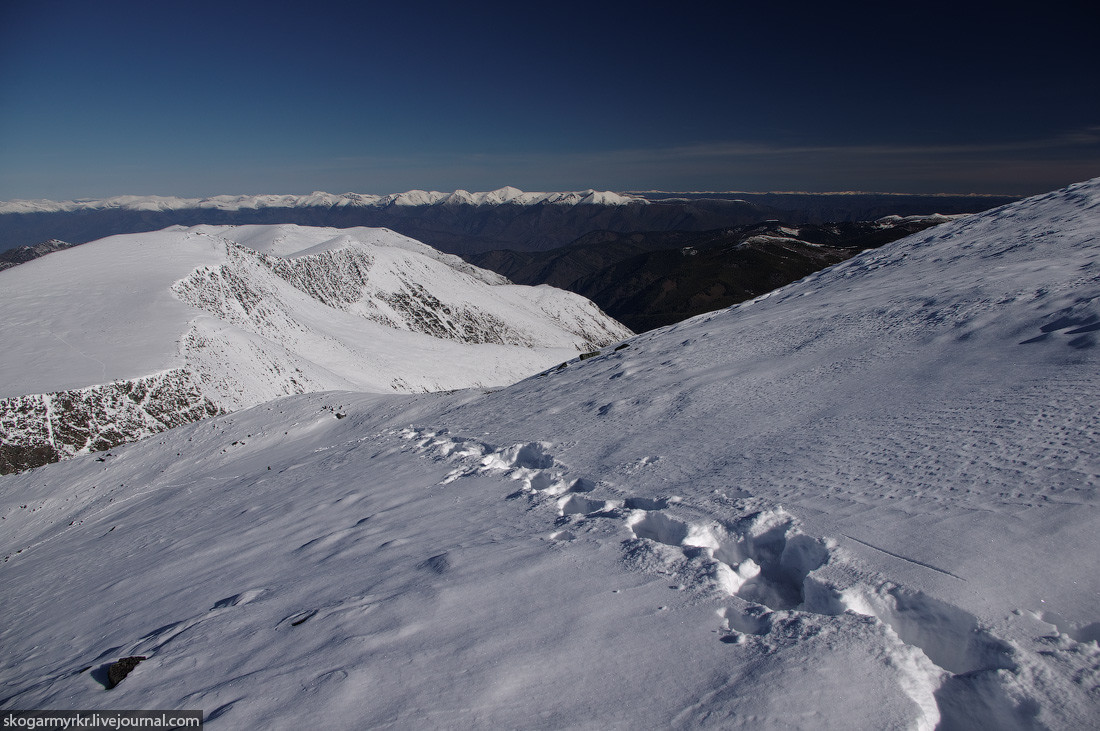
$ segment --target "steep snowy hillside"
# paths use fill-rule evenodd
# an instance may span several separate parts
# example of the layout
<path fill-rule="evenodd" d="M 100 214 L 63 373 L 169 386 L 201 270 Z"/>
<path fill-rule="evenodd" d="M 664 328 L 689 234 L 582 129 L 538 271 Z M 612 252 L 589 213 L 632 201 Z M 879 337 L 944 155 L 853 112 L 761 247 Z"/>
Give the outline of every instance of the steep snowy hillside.
<path fill-rule="evenodd" d="M 0 425 L 4 438 L 0 470 L 40 463 L 44 454 L 53 458 L 105 447 L 174 426 L 194 415 L 231 411 L 287 394 L 333 389 L 405 392 L 508 384 L 535 371 L 631 335 L 582 297 L 549 288 L 522 287 L 392 232 L 374 229 L 312 229 L 284 226 L 170 228 L 156 233 L 113 237 L 33 261 L 0 275 L 0 341 L 6 345 L 0 380 Z"/>
<path fill-rule="evenodd" d="M 381 395 L 334 393 L 297 396 L 176 429 L 133 445 L 0 479 L 0 646 L 0 708 L 202 708 L 210 728 L 506 728 L 711 727 L 757 729 L 1080 729 L 1100 726 L 1100 430 L 1097 334 L 1100 330 L 1100 179 L 929 230 L 864 254 L 755 301 L 652 332 L 492 393 Z M 119 686 L 106 690 L 108 664 L 129 655 L 146 658 Z"/>

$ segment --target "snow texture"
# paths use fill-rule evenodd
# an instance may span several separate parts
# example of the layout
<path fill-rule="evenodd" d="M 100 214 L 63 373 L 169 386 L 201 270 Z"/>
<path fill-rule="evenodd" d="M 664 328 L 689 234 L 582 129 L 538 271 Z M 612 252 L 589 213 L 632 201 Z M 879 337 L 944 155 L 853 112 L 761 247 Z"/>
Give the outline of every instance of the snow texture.
<path fill-rule="evenodd" d="M 0 645 L 0 708 L 202 708 L 210 728 L 294 728 L 319 722 L 336 728 L 745 728 L 1080 729 L 1100 726 L 1100 497 L 1100 383 L 1096 380 L 1100 307 L 1100 183 L 1099 179 L 942 225 L 862 255 L 757 300 L 642 335 L 497 391 L 407 395 L 339 392 L 293 396 L 165 432 L 102 457 L 84 456 L 0 480 Z M 105 667 L 130 655 L 148 657 L 114 689 L 106 690 Z"/>

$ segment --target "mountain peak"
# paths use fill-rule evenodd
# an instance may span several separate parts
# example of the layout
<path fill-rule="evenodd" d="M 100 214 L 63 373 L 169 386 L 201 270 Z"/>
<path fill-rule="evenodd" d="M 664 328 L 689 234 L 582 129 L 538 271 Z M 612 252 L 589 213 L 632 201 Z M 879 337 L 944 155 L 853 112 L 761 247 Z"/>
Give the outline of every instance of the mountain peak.
<path fill-rule="evenodd" d="M 604 205 L 621 205 L 633 202 L 644 203 L 644 199 L 605 191 L 588 190 L 569 193 L 527 193 L 510 185 L 492 191 L 473 193 L 461 189 L 450 193 L 417 189 L 385 195 L 375 195 L 354 193 L 334 194 L 318 191 L 305 195 L 266 194 L 262 195 L 220 195 L 202 198 L 187 198 L 164 196 L 121 195 L 103 199 L 89 199 L 58 201 L 44 199 L 0 201 L 0 214 L 18 214 L 113 209 L 137 211 L 163 211 L 195 208 L 230 211 L 265 208 L 351 207 L 428 206 L 444 203 L 464 203 L 470 205 L 497 205 L 504 203 L 523 205 L 597 203 Z"/>
<path fill-rule="evenodd" d="M 119 400 L 137 380 L 171 372 L 171 386 L 140 386 L 192 405 L 197 412 L 232 411 L 287 394 L 336 389 L 399 393 L 504 385 L 632 333 L 584 298 L 564 291 L 513 285 L 502 277 L 384 228 L 336 229 L 286 225 L 172 227 L 155 233 L 118 235 L 59 252 L 0 273 L 0 337 L 7 353 L 0 374 L 0 414 L 6 426 L 18 411 L 49 413 L 53 402 L 78 403 L 105 398 Z M 50 436 L 50 449 L 66 455 L 98 443 L 98 432 L 72 445 Z M 28 449 L 47 437 L 32 429 Z M 22 443 L 12 433 L 5 433 L 6 446 Z"/>

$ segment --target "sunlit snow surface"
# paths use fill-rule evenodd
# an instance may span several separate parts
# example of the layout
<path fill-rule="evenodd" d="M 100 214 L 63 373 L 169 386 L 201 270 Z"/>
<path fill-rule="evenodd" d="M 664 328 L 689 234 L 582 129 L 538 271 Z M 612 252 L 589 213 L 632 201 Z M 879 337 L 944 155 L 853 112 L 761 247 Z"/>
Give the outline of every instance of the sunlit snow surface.
<path fill-rule="evenodd" d="M 937 227 L 865 254 L 755 301 L 650 333 L 500 391 L 411 396 L 334 393 L 296 396 L 171 431 L 137 444 L 0 479 L 0 708 L 201 708 L 211 728 L 515 727 L 934 728 L 1087 728 L 1100 724 L 1100 554 L 1097 344 L 1100 333 L 1100 179 Z M 114 690 L 101 682 L 107 663 L 132 654 L 149 657 Z"/>
<path fill-rule="evenodd" d="M 503 278 L 387 229 L 357 228 L 343 229 L 271 225 L 173 227 L 158 232 L 112 236 L 0 273 L 0 339 L 5 344 L 0 397 L 53 392 L 145 376 L 182 367 L 206 386 L 217 403 L 232 408 L 254 405 L 278 395 L 341 388 L 381 392 L 431 390 L 505 384 L 597 345 L 616 341 L 630 334 L 586 299 L 565 291 L 512 285 Z"/>
<path fill-rule="evenodd" d="M 380 393 L 405 393 L 503 385 L 633 334 L 583 297 L 554 288 L 521 286 L 388 229 L 268 225 L 171 227 L 158 232 L 108 237 L 2 273 L 0 277 L 0 430 L 7 449 L 0 453 L 0 472 L 10 472 L 131 441 L 210 415 L 238 410 L 285 395 L 342 389 Z"/>

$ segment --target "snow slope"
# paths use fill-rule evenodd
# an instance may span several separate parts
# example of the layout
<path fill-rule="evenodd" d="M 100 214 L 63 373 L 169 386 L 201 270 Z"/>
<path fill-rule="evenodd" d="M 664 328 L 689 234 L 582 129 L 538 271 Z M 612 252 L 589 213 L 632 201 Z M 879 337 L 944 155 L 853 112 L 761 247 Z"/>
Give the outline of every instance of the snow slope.
<path fill-rule="evenodd" d="M 204 410 L 235 410 L 287 394 L 339 388 L 377 392 L 439 390 L 503 384 L 631 334 L 582 297 L 558 290 L 517 286 L 498 276 L 383 228 L 322 229 L 285 225 L 267 226 L 169 228 L 156 233 L 115 236 L 55 254 L 0 274 L 0 339 L 6 350 L 0 369 L 0 412 L 6 440 L 41 423 L 39 417 L 25 418 L 26 410 L 50 412 L 47 395 L 78 390 L 177 372 L 187 376 L 175 380 L 187 394 L 196 388 L 208 402 Z M 69 452 L 89 449 L 96 440 L 64 445 L 46 441 Z"/>
<path fill-rule="evenodd" d="M 210 728 L 292 728 L 319 723 L 338 728 L 623 728 L 676 726 L 738 728 L 1078 729 L 1100 724 L 1099 518 L 1100 426 L 1096 344 L 1100 326 L 1100 185 L 1099 179 L 938 227 L 874 250 L 755 301 L 649 333 L 495 392 L 401 395 L 333 393 L 296 396 L 172 430 L 141 443 L 0 479 L 0 645 L 0 708 L 202 708 Z M 148 657 L 117 688 L 104 690 L 106 664 L 131 654 Z"/>

